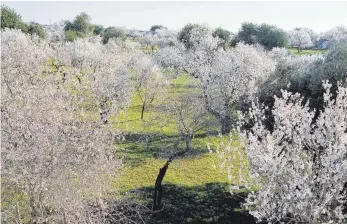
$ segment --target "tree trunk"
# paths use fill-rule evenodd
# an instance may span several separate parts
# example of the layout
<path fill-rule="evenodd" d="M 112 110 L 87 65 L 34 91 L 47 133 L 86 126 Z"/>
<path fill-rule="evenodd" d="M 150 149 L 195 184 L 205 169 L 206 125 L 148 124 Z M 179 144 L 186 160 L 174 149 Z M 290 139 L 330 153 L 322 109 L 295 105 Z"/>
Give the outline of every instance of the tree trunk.
<path fill-rule="evenodd" d="M 192 136 L 191 135 L 187 135 L 185 141 L 186 139 L 186 147 L 185 151 L 188 152 L 191 150 L 190 145 L 192 138 Z"/>
<path fill-rule="evenodd" d="M 141 116 L 141 120 L 143 120 L 145 108 L 145 103 L 142 104 Z"/>
<path fill-rule="evenodd" d="M 161 204 L 162 194 L 162 186 L 161 184 L 163 179 L 165 175 L 169 165 L 171 161 L 170 158 L 161 169 L 160 167 L 159 173 L 156 180 L 155 185 L 154 193 L 153 198 L 153 210 L 157 210 Z"/>
<path fill-rule="evenodd" d="M 77 77 L 79 84 L 82 84 L 80 76 L 77 76 Z"/>
<path fill-rule="evenodd" d="M 66 76 L 66 74 L 67 73 L 63 72 L 63 76 L 62 81 L 64 84 L 67 79 Z"/>
<path fill-rule="evenodd" d="M 170 156 L 166 163 L 165 164 L 161 169 L 160 167 L 159 173 L 157 177 L 155 182 L 155 186 L 153 198 L 153 210 L 157 210 L 161 204 L 162 194 L 163 193 L 162 188 L 162 181 L 165 175 L 169 165 L 175 157 L 182 156 L 185 154 L 185 151 L 181 151 Z"/>
<path fill-rule="evenodd" d="M 108 123 L 107 112 L 105 111 L 103 111 L 100 113 L 100 117 L 103 124 L 107 124 Z"/>
<path fill-rule="evenodd" d="M 107 104 L 106 100 L 103 100 L 100 104 L 100 118 L 103 124 L 107 124 L 108 122 L 108 114 L 109 110 L 106 107 L 106 102 Z"/>
<path fill-rule="evenodd" d="M 226 134 L 230 133 L 232 125 L 232 118 L 229 116 L 222 118 L 220 122 L 221 122 L 221 134 Z"/>

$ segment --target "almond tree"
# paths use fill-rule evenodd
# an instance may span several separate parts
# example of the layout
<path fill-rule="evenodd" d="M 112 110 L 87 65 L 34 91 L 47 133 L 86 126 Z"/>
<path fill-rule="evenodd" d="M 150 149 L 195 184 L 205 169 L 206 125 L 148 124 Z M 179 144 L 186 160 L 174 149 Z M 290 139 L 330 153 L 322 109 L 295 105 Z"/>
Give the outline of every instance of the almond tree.
<path fill-rule="evenodd" d="M 204 128 L 210 127 L 213 121 L 210 116 L 208 112 L 204 106 L 204 100 L 201 93 L 200 94 L 195 91 L 176 96 L 168 100 L 171 103 L 168 103 L 166 112 L 168 119 L 172 121 L 178 126 L 179 140 L 184 140 L 186 147 L 184 152 L 191 152 L 191 142 L 197 132 L 204 130 Z"/>
<path fill-rule="evenodd" d="M 269 131 L 265 125 L 264 109 L 254 103 L 248 114 L 240 115 L 242 122 L 253 122 L 253 126 L 248 132 L 241 132 L 237 148 L 233 142 L 236 137 L 231 137 L 229 143 L 221 146 L 218 152 L 223 161 L 221 167 L 228 170 L 229 178 L 234 184 L 246 186 L 250 191 L 244 206 L 258 221 L 266 220 L 272 223 L 344 223 L 347 217 L 342 213 L 345 194 L 344 196 L 343 190 L 347 177 L 347 113 L 347 89 L 339 83 L 336 98 L 330 93 L 331 84 L 324 82 L 324 109 L 313 123 L 314 112 L 308 107 L 308 103 L 303 104 L 303 98 L 298 94 L 282 91 L 282 97 L 275 97 L 275 103 L 273 111 L 275 122 L 273 131 Z M 239 186 L 231 186 L 231 192 L 237 191 Z"/>
<path fill-rule="evenodd" d="M 303 29 L 296 29 L 289 32 L 289 39 L 288 41 L 290 46 L 293 46 L 297 47 L 298 53 L 304 48 L 310 47 L 314 45 L 313 44 L 311 40 L 311 38 L 308 32 L 307 32 Z"/>
<path fill-rule="evenodd" d="M 318 115 L 319 110 L 323 109 L 323 92 L 322 80 L 328 80 L 332 85 L 331 93 L 335 96 L 337 85 L 337 81 L 344 83 L 347 77 L 347 43 L 344 41 L 336 41 L 329 49 L 326 54 L 315 54 L 310 56 L 304 55 L 289 55 L 285 52 L 269 52 L 269 54 L 277 63 L 276 70 L 260 87 L 257 94 L 260 102 L 268 106 L 268 117 L 271 121 L 271 111 L 274 101 L 273 95 L 280 96 L 281 92 L 280 90 L 285 89 L 291 92 L 299 92 L 305 99 L 309 99 L 309 105 L 311 109 L 316 109 L 316 115 Z M 246 106 L 245 109 L 249 109 Z"/>
<path fill-rule="evenodd" d="M 221 132 L 224 134 L 230 131 L 233 121 L 233 112 L 235 104 L 239 97 L 244 96 L 252 96 L 256 89 L 257 83 L 266 78 L 275 68 L 275 62 L 262 50 L 255 46 L 246 45 L 241 43 L 237 45 L 234 49 L 224 51 L 220 44 L 222 42 L 218 37 L 214 38 L 212 34 L 212 30 L 207 27 L 193 28 L 190 32 L 189 38 L 190 42 L 189 48 L 174 47 L 164 48 L 159 54 L 157 59 L 161 64 L 172 68 L 182 70 L 201 81 L 206 109 L 217 118 L 219 119 L 221 126 Z"/>
<path fill-rule="evenodd" d="M 148 49 L 149 47 L 151 51 L 150 51 L 153 55 L 155 47 L 156 46 L 158 41 L 158 36 L 156 35 L 151 34 L 153 33 L 148 33 L 144 35 L 139 38 L 139 42 L 143 45 L 145 45 Z"/>
<path fill-rule="evenodd" d="M 324 32 L 323 37 L 331 41 L 346 40 L 347 40 L 347 27 L 345 26 L 337 26 L 329 30 L 325 33 Z"/>
<path fill-rule="evenodd" d="M 169 82 L 160 71 L 159 67 L 155 65 L 151 58 L 144 54 L 137 58 L 136 58 L 132 67 L 132 81 L 135 91 L 139 97 L 142 104 L 141 111 L 141 121 L 144 117 L 144 114 L 146 107 L 152 104 L 154 100 L 164 97 L 166 93 L 167 89 L 169 85 Z"/>
<path fill-rule="evenodd" d="M 237 100 L 241 97 L 246 97 L 251 98 L 256 91 L 258 83 L 263 81 L 269 74 L 274 71 L 275 65 L 274 61 L 266 56 L 265 52 L 258 50 L 254 47 L 249 45 L 238 44 L 233 50 L 225 52 L 219 52 L 215 58 L 214 63 L 208 68 L 208 72 L 204 73 L 202 77 L 205 103 L 207 110 L 221 121 L 221 134 L 229 133 L 233 123 L 234 123 L 234 112 Z"/>
<path fill-rule="evenodd" d="M 90 85 L 92 91 L 98 102 L 98 107 L 100 114 L 100 119 L 102 123 L 106 124 L 110 115 L 124 108 L 129 103 L 131 90 L 132 90 L 130 83 L 130 65 L 131 61 L 139 50 L 134 50 L 132 45 L 129 46 L 125 45 L 117 40 L 110 39 L 106 45 L 102 45 L 99 41 L 84 39 L 80 39 L 71 43 L 66 46 L 71 61 L 70 62 L 73 68 L 78 69 L 79 73 L 85 74 L 86 79 L 85 80 L 87 86 Z"/>
<path fill-rule="evenodd" d="M 77 102 L 82 100 L 72 94 L 71 87 L 79 85 L 73 77 L 69 76 L 64 86 L 57 86 L 60 77 L 53 73 L 43 75 L 42 72 L 50 57 L 48 45 L 16 30 L 6 30 L 1 33 L 1 50 L 2 88 L 1 119 L 2 125 L 1 136 L 2 154 L 1 158 L 2 190 L 2 222 L 7 223 L 79 223 L 83 222 L 104 223 L 105 214 L 96 217 L 88 205 L 91 201 L 102 205 L 102 200 L 111 190 L 110 180 L 117 176 L 122 161 L 114 158 L 112 146 L 114 136 L 107 127 L 87 120 Z"/>

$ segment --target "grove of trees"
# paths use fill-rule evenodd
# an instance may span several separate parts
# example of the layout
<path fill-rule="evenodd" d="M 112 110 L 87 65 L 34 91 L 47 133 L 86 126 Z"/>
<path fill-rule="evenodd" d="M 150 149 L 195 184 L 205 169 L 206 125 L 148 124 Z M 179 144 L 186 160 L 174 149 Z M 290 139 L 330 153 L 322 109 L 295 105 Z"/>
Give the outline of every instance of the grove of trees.
<path fill-rule="evenodd" d="M 279 223 L 345 223 L 347 219 L 346 211 L 347 177 L 347 28 L 340 26 L 319 35 L 309 28 L 300 27 L 288 32 L 270 24 L 243 23 L 238 33 L 234 34 L 220 27 L 215 29 L 206 25 L 188 24 L 179 31 L 172 31 L 162 25 L 153 25 L 147 32 L 92 24 L 90 15 L 83 13 L 79 14 L 72 20 L 45 30 L 39 23 L 31 22 L 28 26 L 13 9 L 2 5 L 1 12 L 1 217 L 3 223 L 146 223 L 146 219 L 161 212 L 163 190 L 161 183 L 166 173 L 170 172 L 169 164 L 176 159 L 192 155 L 194 151 L 193 140 L 198 135 L 220 136 L 219 147 L 209 149 L 218 159 L 218 167 L 228 176 L 231 195 L 246 192 L 241 208 L 258 222 Z M 129 112 L 129 108 L 139 111 L 135 120 L 144 125 L 165 121 L 163 126 L 176 128 L 175 145 L 170 153 L 165 154 L 166 161 L 157 178 L 153 211 L 139 201 L 130 205 L 120 201 L 130 199 L 122 196 L 118 184 L 128 164 L 117 144 L 129 137 L 117 120 L 123 114 Z M 330 48 L 322 54 L 304 55 L 291 53 L 286 47 L 296 47 L 298 52 L 316 45 L 322 36 L 332 41 Z M 191 83 L 186 85 L 172 81 L 181 76 L 188 77 Z M 146 132 L 135 126 L 135 134 L 149 140 Z M 139 108 L 132 108 L 134 101 L 138 102 Z M 182 150 L 178 145 L 182 140 L 185 144 Z"/>

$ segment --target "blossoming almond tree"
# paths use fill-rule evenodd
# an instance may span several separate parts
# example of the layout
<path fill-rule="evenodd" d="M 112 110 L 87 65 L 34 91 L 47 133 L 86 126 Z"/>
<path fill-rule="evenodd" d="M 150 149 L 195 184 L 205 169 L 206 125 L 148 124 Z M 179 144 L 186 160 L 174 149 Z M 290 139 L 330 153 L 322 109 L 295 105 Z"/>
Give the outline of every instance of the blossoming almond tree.
<path fill-rule="evenodd" d="M 1 160 L 2 204 L 2 222 L 7 223 L 79 223 L 84 222 L 103 223 L 105 216 L 95 217 L 93 212 L 87 207 L 89 203 L 103 198 L 111 190 L 110 179 L 116 176 L 121 165 L 121 161 L 114 158 L 112 149 L 113 135 L 106 127 L 94 122 L 85 119 L 83 111 L 78 106 L 76 97 L 71 92 L 69 85 L 80 86 L 72 77 L 68 77 L 69 83 L 64 86 L 57 87 L 56 83 L 60 77 L 53 73 L 42 75 L 42 71 L 49 59 L 49 49 L 45 43 L 39 42 L 17 30 L 6 30 L 1 33 L 1 65 L 2 73 L 1 78 L 2 84 L 1 89 L 2 101 L 1 108 L 2 136 L 1 140 L 2 150 Z"/>
<path fill-rule="evenodd" d="M 265 79 L 275 69 L 275 65 L 274 61 L 266 56 L 265 52 L 258 50 L 252 46 L 240 44 L 238 44 L 235 49 L 226 52 L 222 51 L 218 52 L 214 60 L 214 62 L 210 67 L 208 72 L 202 74 L 203 87 L 205 102 L 207 110 L 220 120 L 221 126 L 221 134 L 229 133 L 233 122 L 233 110 L 238 99 L 243 96 L 252 97 L 257 88 L 257 84 Z"/>
<path fill-rule="evenodd" d="M 254 104 L 247 115 L 240 115 L 242 122 L 251 122 L 255 123 L 249 132 L 240 132 L 240 143 L 239 147 L 233 147 L 233 138 L 231 137 L 229 143 L 221 146 L 218 152 L 222 161 L 221 167 L 228 170 L 230 181 L 246 186 L 251 191 L 248 196 L 244 205 L 258 221 L 266 220 L 272 223 L 344 223 L 347 217 L 342 213 L 345 194 L 343 192 L 345 183 L 347 179 L 347 113 L 347 88 L 339 84 L 335 100 L 330 92 L 331 84 L 324 82 L 324 108 L 320 113 L 315 123 L 313 123 L 314 111 L 309 110 L 308 103 L 302 105 L 303 99 L 298 94 L 282 91 L 282 98 L 275 97 L 273 112 L 275 121 L 272 133 L 265 126 L 264 108 Z M 231 192 L 237 190 L 238 186 L 232 186 Z M 245 177 L 245 173 L 249 173 L 250 178 Z M 254 187 L 258 188 L 254 192 Z"/>
<path fill-rule="evenodd" d="M 209 115 L 204 105 L 202 94 L 195 90 L 195 92 L 191 92 L 179 95 L 180 96 L 171 97 L 166 107 L 167 120 L 172 120 L 174 117 L 174 122 L 178 127 L 179 138 L 176 144 L 178 145 L 180 140 L 184 141 L 186 146 L 185 152 L 191 152 L 191 142 L 197 133 L 207 127 L 211 127 L 213 123 L 213 119 Z"/>
<path fill-rule="evenodd" d="M 84 74 L 86 85 L 94 94 L 98 102 L 98 107 L 100 114 L 100 119 L 102 123 L 106 124 L 110 115 L 115 113 L 126 106 L 129 102 L 132 89 L 130 82 L 130 70 L 131 61 L 139 51 L 133 48 L 133 46 L 122 46 L 122 44 L 110 39 L 106 45 L 102 45 L 99 41 L 94 42 L 87 39 L 81 39 L 68 44 L 66 51 L 68 52 L 71 59 L 70 63 L 73 68 L 77 69 L 77 73 Z M 90 84 L 91 88 L 88 87 Z"/>
<path fill-rule="evenodd" d="M 154 62 L 151 57 L 143 53 L 139 59 L 137 56 L 132 66 L 132 78 L 131 76 L 133 86 L 135 91 L 138 95 L 142 104 L 141 111 L 141 119 L 144 119 L 144 114 L 146 107 L 152 104 L 154 100 L 161 98 L 165 96 L 169 85 L 169 82 L 162 73 L 159 68 Z"/>
<path fill-rule="evenodd" d="M 297 47 L 298 52 L 302 51 L 303 48 L 305 48 L 313 46 L 313 44 L 311 40 L 311 38 L 308 32 L 307 32 L 303 29 L 296 29 L 289 32 L 289 45 Z"/>
<path fill-rule="evenodd" d="M 225 51 L 220 47 L 221 40 L 217 37 L 213 38 L 212 31 L 209 27 L 201 27 L 193 28 L 190 34 L 190 48 L 184 49 L 180 45 L 163 48 L 156 58 L 162 66 L 167 66 L 175 69 L 179 69 L 200 80 L 201 85 L 204 95 L 206 109 L 217 118 L 219 119 L 221 126 L 221 132 L 224 134 L 230 131 L 233 121 L 233 109 L 238 98 L 245 95 L 249 97 L 256 91 L 257 84 L 274 71 L 276 63 L 264 51 L 256 46 L 247 45 L 240 43 L 233 49 Z"/>

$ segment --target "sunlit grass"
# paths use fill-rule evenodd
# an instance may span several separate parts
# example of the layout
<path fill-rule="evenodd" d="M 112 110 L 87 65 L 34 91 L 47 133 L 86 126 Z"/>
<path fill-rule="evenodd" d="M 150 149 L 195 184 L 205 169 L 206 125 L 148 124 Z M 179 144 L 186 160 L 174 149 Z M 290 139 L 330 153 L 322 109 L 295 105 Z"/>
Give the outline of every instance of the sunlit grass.
<path fill-rule="evenodd" d="M 296 48 L 288 48 L 288 51 L 291 53 L 298 55 L 309 55 L 318 54 L 322 54 L 327 52 L 327 50 L 321 49 L 305 49 L 299 52 L 298 52 Z"/>
<path fill-rule="evenodd" d="M 140 119 L 141 111 L 141 102 L 135 93 L 132 99 L 131 104 L 124 112 L 111 119 L 117 129 L 127 134 L 124 142 L 117 142 L 118 151 L 124 158 L 125 168 L 123 171 L 123 176 L 116 182 L 118 187 L 124 192 L 130 190 L 153 186 L 160 168 L 164 165 L 170 155 L 176 150 L 184 150 L 184 142 L 180 141 L 178 145 L 175 145 L 178 140 L 178 128 L 174 121 L 170 122 L 170 117 L 156 110 L 157 105 L 165 104 L 170 97 L 176 97 L 186 92 L 193 91 L 198 91 L 197 85 L 199 84 L 197 80 L 186 75 L 181 75 L 171 80 L 171 84 L 166 97 L 158 100 L 145 112 L 143 121 Z M 227 173 L 218 168 L 218 164 L 220 161 L 217 154 L 209 153 L 207 144 L 214 151 L 217 147 L 222 139 L 225 143 L 229 136 L 221 137 L 215 134 L 208 135 L 205 130 L 197 134 L 191 143 L 192 152 L 182 158 L 177 158 L 171 163 L 164 179 L 163 184 L 167 183 L 191 187 L 198 186 L 214 182 L 229 183 L 228 177 Z M 177 148 L 175 150 L 174 144 Z"/>
<path fill-rule="evenodd" d="M 216 163 L 218 159 L 215 155 L 207 154 L 195 157 L 193 156 L 175 160 L 170 164 L 163 182 L 162 184 L 169 183 L 186 186 L 196 186 L 214 182 L 228 182 L 227 175 L 220 172 L 220 170 L 212 168 L 212 165 Z M 127 167 L 124 171 L 124 175 L 120 178 L 119 182 L 121 190 L 124 191 L 146 187 L 153 186 L 160 168 L 165 164 L 166 160 L 162 159 L 148 158 L 142 165 L 135 167 Z"/>

